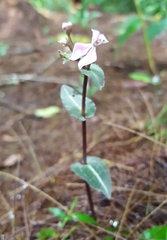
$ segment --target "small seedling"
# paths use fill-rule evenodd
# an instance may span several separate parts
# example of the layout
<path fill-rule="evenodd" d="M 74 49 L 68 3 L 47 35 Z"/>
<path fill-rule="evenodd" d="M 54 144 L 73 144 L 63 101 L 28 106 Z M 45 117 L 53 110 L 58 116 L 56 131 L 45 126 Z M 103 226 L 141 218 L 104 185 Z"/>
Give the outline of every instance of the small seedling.
<path fill-rule="evenodd" d="M 140 236 L 142 240 L 167 240 L 167 225 L 163 225 L 159 226 L 155 226 L 142 232 L 140 235 Z"/>
<path fill-rule="evenodd" d="M 73 212 L 74 209 L 77 203 L 77 199 L 74 199 L 74 200 L 72 203 L 68 212 L 65 212 L 58 208 L 53 207 L 49 208 L 49 211 L 56 217 L 60 220 L 58 224 L 58 228 L 56 231 L 53 229 L 47 228 L 49 229 L 42 229 L 37 235 L 38 238 L 42 240 L 50 239 L 52 237 L 58 237 L 62 239 L 66 239 L 66 237 L 64 235 L 63 231 L 62 231 L 66 225 L 67 224 L 71 222 L 75 223 L 77 225 L 75 225 L 69 229 L 69 231 L 65 234 L 66 236 L 70 236 L 72 232 L 74 232 L 78 227 L 78 222 L 89 223 L 94 225 L 98 225 L 98 223 L 90 216 L 84 213 L 78 212 Z"/>

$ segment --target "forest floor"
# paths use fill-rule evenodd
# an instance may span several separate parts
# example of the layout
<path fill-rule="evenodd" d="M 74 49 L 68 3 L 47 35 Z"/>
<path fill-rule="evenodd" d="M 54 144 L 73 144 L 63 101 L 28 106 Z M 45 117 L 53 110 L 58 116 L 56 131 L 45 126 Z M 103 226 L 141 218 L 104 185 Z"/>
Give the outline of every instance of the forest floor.
<path fill-rule="evenodd" d="M 67 112 L 62 105 L 59 94 L 61 85 L 66 84 L 72 85 L 78 83 L 79 75 L 76 62 L 69 62 L 63 65 L 57 51 L 64 48 L 55 40 L 57 35 L 62 33 L 61 24 L 68 19 L 63 13 L 56 13 L 48 19 L 27 8 L 14 6 L 6 8 L 1 6 L 0 11 L 9 13 L 8 19 L 2 18 L 0 24 L 0 39 L 10 46 L 6 55 L 0 59 L 0 163 L 0 239 L 37 239 L 35 234 L 43 228 L 50 227 L 57 230 L 59 221 L 49 213 L 48 207 L 57 206 L 57 201 L 62 207 L 70 207 L 73 200 L 77 197 L 78 201 L 74 211 L 89 213 L 89 208 L 84 183 L 70 169 L 70 164 L 81 159 L 82 150 L 81 123 L 69 116 Z M 139 234 L 145 229 L 155 225 L 165 224 L 167 220 L 167 186 L 167 147 L 163 136 L 159 139 L 149 135 L 148 131 L 144 126 L 145 122 L 156 117 L 167 101 L 167 83 L 165 73 L 161 85 L 156 87 L 139 83 L 128 78 L 128 74 L 136 70 L 148 71 L 148 64 L 141 32 L 134 34 L 120 50 L 116 58 L 114 54 L 117 42 L 116 31 L 119 25 L 127 16 L 122 16 L 102 14 L 102 16 L 92 22 L 92 28 L 97 29 L 107 37 L 109 43 L 98 47 L 98 58 L 97 63 L 105 72 L 106 84 L 102 91 L 98 91 L 92 98 L 97 107 L 96 116 L 87 121 L 88 135 L 88 144 L 87 151 L 88 155 L 97 156 L 107 160 L 111 174 L 113 189 L 111 201 L 107 199 L 98 192 L 92 190 L 93 198 L 97 220 L 102 228 L 81 225 L 68 239 L 104 239 L 107 234 L 104 229 L 111 226 L 111 220 L 120 222 L 116 239 L 139 239 Z M 167 35 L 162 34 L 152 44 L 153 54 L 158 70 L 166 72 L 167 66 Z M 61 107 L 61 112 L 48 119 L 39 119 L 34 117 L 33 111 L 38 108 L 42 108 L 53 105 Z M 73 33 L 91 38 L 91 29 L 83 29 L 75 24 Z M 72 227 L 71 223 L 64 228 L 65 232 Z M 160 129 L 154 129 L 158 132 L 166 128 L 164 124 Z M 12 84 L 12 79 L 21 82 L 18 84 Z M 48 29 L 48 33 L 44 35 L 44 30 Z M 25 14 L 25 9 L 30 14 Z"/>

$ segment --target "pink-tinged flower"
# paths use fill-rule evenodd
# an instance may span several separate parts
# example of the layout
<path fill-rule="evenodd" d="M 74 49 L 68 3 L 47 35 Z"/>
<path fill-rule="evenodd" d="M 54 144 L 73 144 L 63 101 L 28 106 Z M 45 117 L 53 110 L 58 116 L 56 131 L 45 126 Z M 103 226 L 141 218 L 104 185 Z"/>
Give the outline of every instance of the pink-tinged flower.
<path fill-rule="evenodd" d="M 98 31 L 96 30 L 91 29 L 93 33 L 92 40 L 92 42 L 88 44 L 78 43 L 75 44 L 73 50 L 72 54 L 70 58 L 70 60 L 74 61 L 80 59 L 78 63 L 78 65 L 79 69 L 96 61 L 97 60 L 96 47 L 102 44 L 108 43 L 108 41 L 105 36 Z"/>

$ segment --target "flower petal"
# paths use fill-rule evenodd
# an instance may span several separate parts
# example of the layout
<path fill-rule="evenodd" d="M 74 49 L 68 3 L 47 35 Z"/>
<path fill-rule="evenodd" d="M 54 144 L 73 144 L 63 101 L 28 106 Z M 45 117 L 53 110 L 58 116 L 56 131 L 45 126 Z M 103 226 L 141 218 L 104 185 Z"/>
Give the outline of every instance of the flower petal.
<path fill-rule="evenodd" d="M 105 34 L 101 34 L 99 31 L 92 29 L 91 29 L 93 33 L 92 38 L 92 43 L 94 46 L 98 46 L 102 44 L 108 43 L 109 42 L 104 35 Z"/>
<path fill-rule="evenodd" d="M 95 41 L 96 43 L 96 39 L 97 40 L 100 33 L 98 30 L 91 29 L 92 33 L 93 31 L 92 38 L 92 43 L 93 45 Z"/>
<path fill-rule="evenodd" d="M 92 44 L 90 43 L 91 44 L 76 43 L 74 46 L 72 54 L 70 58 L 70 60 L 73 60 L 74 61 L 78 59 L 87 54 L 88 51 L 92 48 Z"/>
<path fill-rule="evenodd" d="M 80 70 L 83 66 L 84 66 L 88 65 L 96 61 L 97 60 L 96 47 L 92 46 L 88 53 L 83 57 L 82 58 L 78 63 L 78 66 Z"/>
<path fill-rule="evenodd" d="M 96 46 L 107 43 L 109 42 L 104 35 L 105 34 L 100 34 L 98 37 L 98 44 Z"/>

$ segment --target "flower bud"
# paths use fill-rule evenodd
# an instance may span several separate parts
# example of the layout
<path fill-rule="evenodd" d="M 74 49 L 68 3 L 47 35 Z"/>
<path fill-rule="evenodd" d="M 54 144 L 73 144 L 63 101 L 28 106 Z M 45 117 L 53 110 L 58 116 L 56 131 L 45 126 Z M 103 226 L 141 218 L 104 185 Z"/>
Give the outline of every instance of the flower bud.
<path fill-rule="evenodd" d="M 58 41 L 58 42 L 62 44 L 64 46 L 68 46 L 68 40 L 65 38 L 62 39 Z"/>
<path fill-rule="evenodd" d="M 72 23 L 70 22 L 65 22 L 62 24 L 62 28 L 67 35 L 70 35 L 72 31 Z"/>
<path fill-rule="evenodd" d="M 59 51 L 58 51 L 60 56 L 63 60 L 63 64 L 64 64 L 70 60 L 69 57 L 70 59 L 71 53 L 62 52 L 60 49 Z"/>

